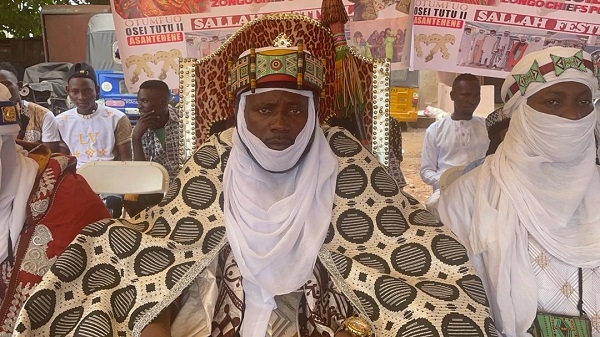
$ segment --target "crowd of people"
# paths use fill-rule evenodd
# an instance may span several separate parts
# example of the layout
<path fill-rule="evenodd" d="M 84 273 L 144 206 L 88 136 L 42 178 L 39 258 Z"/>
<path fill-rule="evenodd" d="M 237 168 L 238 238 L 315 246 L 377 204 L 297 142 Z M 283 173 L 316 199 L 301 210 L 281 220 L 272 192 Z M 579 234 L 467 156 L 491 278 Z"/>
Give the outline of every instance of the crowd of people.
<path fill-rule="evenodd" d="M 319 124 L 317 106 L 326 83 L 323 77 L 296 76 L 298 57 L 311 66 L 323 67 L 323 62 L 309 52 L 270 46 L 242 53 L 229 71 L 251 64 L 227 89 L 235 100 L 235 126 L 213 135 L 183 164 L 179 152 L 179 114 L 168 104 L 171 93 L 165 82 L 151 79 L 141 84 L 137 95 L 140 118 L 134 126 L 123 112 L 95 103 L 99 89 L 94 68 L 84 63 L 75 63 L 67 74 L 67 92 L 75 107 L 56 116 L 39 105 L 21 100 L 16 72 L 8 64 L 0 64 L 0 218 L 0 262 L 0 332 L 16 336 L 57 335 L 132 336 L 217 336 L 272 337 L 307 336 L 366 337 L 376 336 L 538 336 L 542 320 L 551 317 L 562 334 L 577 328 L 577 336 L 600 337 L 600 285 L 600 173 L 596 164 L 599 121 L 593 101 L 600 96 L 597 70 L 590 55 L 578 48 L 552 47 L 525 54 L 514 64 L 502 87 L 503 107 L 485 119 L 473 115 L 481 99 L 479 80 L 469 73 L 457 76 L 452 85 L 453 114 L 429 126 L 423 142 L 420 176 L 434 192 L 424 207 L 402 189 L 402 184 L 346 129 Z M 167 194 L 146 195 L 125 200 L 129 218 L 121 219 L 101 201 L 109 196 L 95 194 L 76 170 L 80 165 L 99 160 L 154 161 L 166 167 L 171 181 Z M 353 35 L 361 52 L 394 60 L 399 35 L 386 28 L 381 45 L 373 44 L 358 32 Z M 479 45 L 474 41 L 464 61 L 500 67 L 506 62 L 491 52 L 484 37 Z M 440 178 L 446 169 L 456 166 L 466 167 L 462 176 L 440 192 Z M 592 322 L 583 328 L 557 324 L 567 317 Z M 496 46 L 505 36 L 489 32 Z M 258 62 L 268 70 L 256 72 Z"/>
<path fill-rule="evenodd" d="M 369 37 L 365 37 L 361 31 L 356 31 L 352 34 L 352 38 L 348 41 L 348 45 L 356 50 L 360 55 L 371 58 L 387 58 L 391 60 L 391 62 L 398 62 L 402 61 L 402 57 L 406 40 L 406 31 L 398 28 L 395 32 L 389 27 L 381 31 L 374 30 Z"/>
<path fill-rule="evenodd" d="M 517 62 L 525 55 L 553 46 L 574 47 L 583 49 L 585 46 L 585 42 L 575 35 L 560 39 L 552 35 L 546 36 L 536 35 L 514 34 L 507 30 L 500 32 L 490 28 L 490 30 L 468 25 L 464 28 L 459 47 L 459 56 L 457 59 L 457 64 L 463 66 L 482 68 L 505 71 L 511 71 Z"/>
<path fill-rule="evenodd" d="M 38 104 L 22 99 L 20 93 L 22 84 L 17 78 L 17 72 L 14 66 L 7 62 L 0 62 L 0 82 L 7 87 L 11 95 L 9 100 L 15 103 L 20 115 L 20 131 L 17 138 L 30 143 L 41 143 L 53 153 L 70 154 L 76 158 L 76 168 L 93 161 L 124 160 L 154 161 L 164 166 L 172 179 L 176 176 L 180 165 L 178 136 L 179 132 L 178 115 L 168 104 L 171 92 L 163 81 L 149 80 L 142 84 L 138 96 L 140 119 L 133 130 L 129 117 L 120 111 L 97 103 L 99 89 L 95 70 L 86 63 L 75 63 L 67 73 L 67 93 L 75 107 L 56 116 L 48 109 Z M 120 217 L 123 203 L 121 196 L 103 195 L 106 205 L 114 216 Z M 134 214 L 146 207 L 157 204 L 160 199 L 143 196 L 139 200 L 129 204 Z"/>

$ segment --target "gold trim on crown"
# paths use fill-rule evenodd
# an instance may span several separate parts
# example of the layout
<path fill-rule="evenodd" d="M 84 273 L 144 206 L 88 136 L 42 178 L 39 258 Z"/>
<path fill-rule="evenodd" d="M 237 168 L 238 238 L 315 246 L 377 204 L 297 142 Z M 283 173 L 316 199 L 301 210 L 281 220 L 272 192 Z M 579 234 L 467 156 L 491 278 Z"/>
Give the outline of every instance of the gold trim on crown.
<path fill-rule="evenodd" d="M 287 34 L 283 33 L 280 33 L 275 39 L 273 42 L 273 46 L 276 47 L 283 47 L 285 48 L 294 46 L 290 38 Z"/>
<path fill-rule="evenodd" d="M 324 61 L 304 51 L 303 41 L 299 41 L 296 49 L 286 48 L 284 45 L 292 43 L 285 34 L 279 34 L 274 42 L 275 48 L 258 50 L 251 48 L 249 53 L 242 56 L 236 61 L 228 63 L 230 98 L 234 98 L 238 94 L 249 89 L 253 92 L 259 86 L 274 82 L 284 82 L 295 83 L 298 89 L 310 89 L 320 93 L 323 89 L 325 72 Z"/>
<path fill-rule="evenodd" d="M 19 114 L 16 107 L 16 103 L 14 102 L 7 101 L 5 102 L 0 102 L 0 106 L 2 113 L 0 121 L 0 125 L 4 125 L 17 124 L 19 123 Z"/>

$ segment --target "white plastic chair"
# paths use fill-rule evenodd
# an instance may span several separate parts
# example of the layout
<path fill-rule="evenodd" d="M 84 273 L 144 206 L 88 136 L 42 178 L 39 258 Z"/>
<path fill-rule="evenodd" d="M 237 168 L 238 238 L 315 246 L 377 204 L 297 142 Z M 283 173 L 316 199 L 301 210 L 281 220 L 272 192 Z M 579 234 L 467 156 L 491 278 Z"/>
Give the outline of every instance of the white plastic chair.
<path fill-rule="evenodd" d="M 463 174 L 464 169 L 466 166 L 464 165 L 460 165 L 462 166 L 455 166 L 451 167 L 444 171 L 440 177 L 439 184 L 439 186 L 440 192 L 444 191 L 448 186 Z"/>
<path fill-rule="evenodd" d="M 155 162 L 139 161 L 97 161 L 84 164 L 76 172 L 84 177 L 94 192 L 101 194 L 139 194 L 164 193 L 168 190 L 169 180 L 168 171 L 161 165 Z"/>

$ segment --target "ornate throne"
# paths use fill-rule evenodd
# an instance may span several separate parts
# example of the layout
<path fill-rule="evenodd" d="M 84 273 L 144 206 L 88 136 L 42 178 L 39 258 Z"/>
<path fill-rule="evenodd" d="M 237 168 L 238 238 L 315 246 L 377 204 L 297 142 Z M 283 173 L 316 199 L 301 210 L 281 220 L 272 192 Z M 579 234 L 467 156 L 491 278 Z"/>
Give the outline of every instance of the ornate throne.
<path fill-rule="evenodd" d="M 335 49 L 333 36 L 329 28 L 325 28 L 317 21 L 302 15 L 282 13 L 262 16 L 246 24 L 226 41 L 213 54 L 201 59 L 184 59 L 180 61 L 180 89 L 181 147 L 183 160 L 188 160 L 198 145 L 202 144 L 212 133 L 226 126 L 233 125 L 234 113 L 233 101 L 229 98 L 228 81 L 228 62 L 236 59 L 246 49 L 270 46 L 288 39 L 294 46 L 302 40 L 305 49 L 325 62 L 325 89 L 319 103 L 318 113 L 320 123 L 326 122 L 333 117 L 339 117 L 339 113 L 334 108 Z M 390 62 L 384 59 L 367 59 L 353 52 L 349 57 L 355 58 L 358 69 L 360 85 L 364 92 L 365 110 L 361 117 L 364 123 L 370 149 L 382 164 L 388 165 L 389 137 L 389 84 Z"/>

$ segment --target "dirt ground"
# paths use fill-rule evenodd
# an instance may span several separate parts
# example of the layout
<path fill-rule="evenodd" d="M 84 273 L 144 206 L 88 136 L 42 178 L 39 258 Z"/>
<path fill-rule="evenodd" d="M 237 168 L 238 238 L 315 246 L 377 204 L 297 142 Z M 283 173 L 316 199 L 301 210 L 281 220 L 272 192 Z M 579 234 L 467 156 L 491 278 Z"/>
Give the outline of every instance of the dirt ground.
<path fill-rule="evenodd" d="M 401 164 L 401 168 L 408 185 L 404 187 L 404 191 L 410 194 L 422 203 L 431 195 L 432 191 L 431 187 L 422 181 L 419 175 L 421 151 L 425 128 L 415 128 L 409 127 L 407 131 L 402 131 L 403 152 L 404 150 L 403 161 Z"/>

